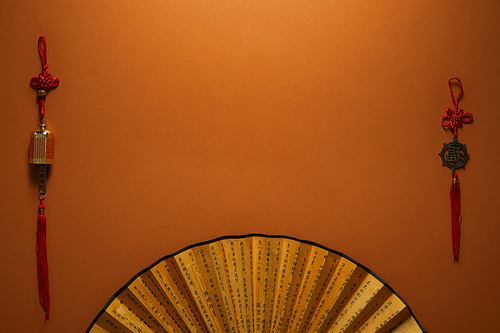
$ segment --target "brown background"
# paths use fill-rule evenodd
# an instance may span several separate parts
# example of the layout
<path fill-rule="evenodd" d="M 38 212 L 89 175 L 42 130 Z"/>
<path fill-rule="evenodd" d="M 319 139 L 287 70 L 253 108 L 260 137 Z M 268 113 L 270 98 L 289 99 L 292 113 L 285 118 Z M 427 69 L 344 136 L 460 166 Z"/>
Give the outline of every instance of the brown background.
<path fill-rule="evenodd" d="M 0 6 L 1 114 L 3 141 L 1 148 L 2 193 L 0 202 L 1 332 L 83 332 L 114 292 L 140 270 L 161 257 L 191 244 L 220 236 L 253 232 L 286 235 L 313 241 L 346 254 L 367 266 L 392 286 L 409 305 L 428 332 L 499 332 L 499 281 L 499 153 L 500 3 L 496 0 L 411 1 L 381 0 L 251 0 L 3 1 Z M 47 98 L 47 115 L 56 137 L 56 162 L 50 173 L 47 201 L 48 243 L 52 305 L 50 322 L 45 325 L 37 294 L 35 246 L 37 179 L 27 160 L 29 135 L 36 127 L 37 108 L 36 93 L 27 83 L 42 70 L 36 43 L 39 35 L 47 36 L 50 71 L 62 82 Z M 460 170 L 463 223 L 460 263 L 452 263 L 449 199 L 450 175 L 437 154 L 453 135 L 439 125 L 446 108 L 453 107 L 446 82 L 453 76 L 461 77 L 465 91 L 460 106 L 476 120 L 459 130 L 459 138 L 472 154 L 465 170 Z"/>

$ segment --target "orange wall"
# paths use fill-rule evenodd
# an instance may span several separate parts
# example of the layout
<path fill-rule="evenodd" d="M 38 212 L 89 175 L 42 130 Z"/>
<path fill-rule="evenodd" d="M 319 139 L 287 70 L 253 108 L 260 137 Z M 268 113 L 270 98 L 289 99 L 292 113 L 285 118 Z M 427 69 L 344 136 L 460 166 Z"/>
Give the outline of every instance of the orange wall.
<path fill-rule="evenodd" d="M 500 3 L 495 0 L 414 1 L 376 0 L 270 0 L 27 1 L 4 1 L 0 6 L 1 75 L 2 173 L 0 265 L 2 332 L 83 332 L 113 293 L 139 271 L 157 259 L 191 244 L 220 236 L 254 232 L 286 235 L 309 240 L 342 252 L 366 265 L 392 286 L 410 306 L 425 329 L 432 333 L 497 331 L 500 325 L 497 259 L 500 254 L 499 151 Z M 48 242 L 52 304 L 50 323 L 43 325 L 43 313 L 37 297 L 35 245 L 37 179 L 27 160 L 29 135 L 36 127 L 36 94 L 27 82 L 41 70 L 36 41 L 41 34 L 47 36 L 50 71 L 62 82 L 47 98 L 47 115 L 56 137 L 56 162 L 50 173 L 47 198 Z M 467 145 L 471 158 L 465 170 L 460 170 L 463 224 L 460 263 L 452 263 L 448 194 L 451 177 L 437 154 L 453 135 L 439 125 L 446 108 L 453 107 L 446 82 L 453 76 L 461 77 L 465 92 L 460 106 L 476 119 L 459 130 L 459 139 Z"/>

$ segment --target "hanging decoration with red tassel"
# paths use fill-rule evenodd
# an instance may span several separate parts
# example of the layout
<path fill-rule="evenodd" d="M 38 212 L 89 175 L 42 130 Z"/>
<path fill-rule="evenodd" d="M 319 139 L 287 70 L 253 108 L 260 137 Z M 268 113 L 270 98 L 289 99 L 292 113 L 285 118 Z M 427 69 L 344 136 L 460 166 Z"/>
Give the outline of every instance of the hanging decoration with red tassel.
<path fill-rule="evenodd" d="M 463 123 L 470 123 L 473 119 L 472 114 L 464 111 L 457 106 L 463 93 L 463 87 L 459 78 L 453 76 L 448 83 L 454 109 L 448 108 L 445 115 L 441 118 L 441 124 L 443 128 L 449 128 L 454 134 L 453 142 L 444 143 L 443 149 L 439 154 L 442 160 L 442 165 L 451 169 L 452 179 L 452 183 L 450 191 L 451 223 L 452 221 L 452 245 L 454 262 L 458 262 L 460 242 L 462 217 L 461 213 L 460 190 L 460 186 L 456 169 L 464 167 L 470 155 L 467 152 L 466 145 L 459 142 L 457 136 L 458 127 L 461 127 Z M 452 85 L 453 81 L 457 82 L 460 89 L 459 94 L 455 100 Z"/>
<path fill-rule="evenodd" d="M 48 72 L 47 55 L 47 43 L 46 38 L 42 36 L 38 41 L 38 48 L 42 63 L 42 71 L 37 77 L 33 77 L 30 81 L 31 86 L 37 89 L 37 93 L 39 105 L 39 115 L 37 119 L 39 127 L 32 134 L 30 141 L 29 163 L 38 165 L 38 180 L 38 201 L 39 199 L 38 211 L 36 249 L 39 299 L 45 313 L 45 323 L 49 318 L 50 302 L 46 235 L 47 229 L 44 201 L 46 197 L 46 188 L 48 172 L 48 166 L 54 162 L 54 133 L 45 128 L 48 123 L 48 119 L 45 115 L 45 100 L 50 89 L 55 88 L 59 85 L 59 79 L 54 77 Z"/>

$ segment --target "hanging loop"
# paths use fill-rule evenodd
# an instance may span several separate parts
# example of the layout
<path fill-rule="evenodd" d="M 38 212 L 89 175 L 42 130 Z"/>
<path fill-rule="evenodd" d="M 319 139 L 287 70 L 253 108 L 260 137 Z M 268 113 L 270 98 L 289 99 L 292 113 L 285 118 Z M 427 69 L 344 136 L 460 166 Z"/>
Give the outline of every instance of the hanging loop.
<path fill-rule="evenodd" d="M 454 77 L 450 79 L 448 83 L 451 96 L 455 109 L 459 108 L 458 107 L 458 103 L 462 96 L 463 92 L 463 87 L 461 82 L 459 78 L 458 77 Z M 455 80 L 458 82 L 458 83 L 460 90 L 459 92 L 456 101 L 455 99 L 452 86 L 452 81 Z"/>
<path fill-rule="evenodd" d="M 38 48 L 40 56 L 42 60 L 42 67 L 48 66 L 47 63 L 47 42 L 45 37 L 43 36 L 41 36 L 38 40 Z"/>

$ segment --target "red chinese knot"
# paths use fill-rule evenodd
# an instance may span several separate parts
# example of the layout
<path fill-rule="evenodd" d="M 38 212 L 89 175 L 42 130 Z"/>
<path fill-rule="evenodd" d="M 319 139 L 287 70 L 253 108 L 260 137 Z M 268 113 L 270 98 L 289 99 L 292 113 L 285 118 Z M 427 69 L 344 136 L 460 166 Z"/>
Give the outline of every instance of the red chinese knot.
<path fill-rule="evenodd" d="M 462 84 L 459 78 L 453 76 L 448 83 L 450 92 L 454 107 L 453 109 L 450 108 L 446 109 L 446 115 L 443 116 L 441 120 L 441 124 L 444 128 L 448 127 L 454 132 L 454 137 L 457 138 L 457 129 L 463 125 L 463 123 L 468 123 L 473 120 L 473 116 L 470 112 L 465 112 L 457 106 L 463 93 L 463 89 Z M 457 81 L 460 88 L 456 101 L 453 93 L 452 84 L 453 79 Z"/>
<path fill-rule="evenodd" d="M 39 118 L 41 122 L 45 115 L 45 110 L 44 103 L 46 94 L 51 90 L 49 89 L 56 88 L 59 84 L 59 79 L 52 76 L 52 74 L 48 72 L 47 55 L 47 44 L 45 36 L 41 36 L 38 41 L 38 48 L 39 52 L 42 62 L 42 71 L 37 77 L 33 77 L 30 81 L 31 86 L 32 86 L 38 90 L 39 104 Z"/>

